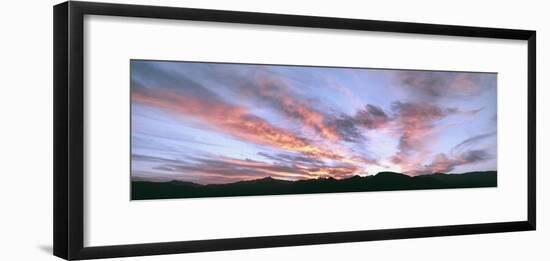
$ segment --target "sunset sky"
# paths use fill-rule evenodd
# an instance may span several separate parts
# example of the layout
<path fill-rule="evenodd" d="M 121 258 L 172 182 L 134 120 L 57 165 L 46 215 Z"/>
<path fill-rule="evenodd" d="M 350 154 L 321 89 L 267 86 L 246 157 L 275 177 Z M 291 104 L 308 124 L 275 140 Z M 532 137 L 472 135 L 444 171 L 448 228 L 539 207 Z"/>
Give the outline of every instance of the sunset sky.
<path fill-rule="evenodd" d="M 232 182 L 267 177 L 290 180 L 325 177 L 344 178 L 356 175 L 374 175 L 381 171 L 394 171 L 413 176 L 434 173 L 461 173 L 471 171 L 497 170 L 497 75 L 493 73 L 478 73 L 288 66 L 152 61 L 132 60 L 130 64 L 131 76 L 131 137 L 132 179 L 152 181 L 181 180 L 203 184 Z"/>

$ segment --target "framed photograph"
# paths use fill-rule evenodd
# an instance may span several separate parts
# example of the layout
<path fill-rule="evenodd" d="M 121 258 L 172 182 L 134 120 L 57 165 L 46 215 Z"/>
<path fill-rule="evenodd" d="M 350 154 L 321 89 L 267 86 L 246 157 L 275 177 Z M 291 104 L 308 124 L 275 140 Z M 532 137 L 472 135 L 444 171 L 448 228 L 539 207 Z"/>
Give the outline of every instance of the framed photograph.
<path fill-rule="evenodd" d="M 410 238 L 535 230 L 535 144 L 536 31 L 260 13 L 68 1 L 54 7 L 54 255 L 66 259 L 87 259 Z"/>

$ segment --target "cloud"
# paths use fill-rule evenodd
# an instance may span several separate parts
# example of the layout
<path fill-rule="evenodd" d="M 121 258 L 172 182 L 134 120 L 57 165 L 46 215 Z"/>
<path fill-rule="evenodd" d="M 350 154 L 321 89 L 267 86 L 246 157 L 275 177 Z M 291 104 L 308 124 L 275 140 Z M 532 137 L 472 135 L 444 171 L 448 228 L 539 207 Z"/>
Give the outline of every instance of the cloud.
<path fill-rule="evenodd" d="M 416 98 L 431 102 L 444 98 L 460 98 L 465 99 L 476 96 L 489 89 L 496 87 L 496 74 L 482 73 L 468 73 L 452 72 L 430 71 L 400 71 L 395 73 L 395 81 L 397 86 Z"/>
<path fill-rule="evenodd" d="M 416 168 L 409 171 L 409 174 L 414 175 L 419 175 L 437 173 L 448 173 L 455 169 L 458 166 L 482 162 L 495 158 L 496 157 L 489 152 L 490 148 L 494 147 L 492 138 L 496 136 L 496 132 L 487 133 L 478 135 L 468 138 L 451 148 L 450 157 L 443 153 L 440 153 L 435 156 L 430 164 L 420 167 L 416 166 Z"/>
<path fill-rule="evenodd" d="M 434 127 L 435 122 L 444 118 L 449 115 L 457 113 L 457 109 L 451 108 L 443 109 L 435 105 L 424 103 L 412 103 L 394 102 L 391 107 L 394 114 L 393 117 L 394 124 L 402 131 L 399 148 L 404 151 L 415 149 L 423 143 L 424 139 L 423 139 Z"/>
<path fill-rule="evenodd" d="M 449 159 L 445 154 L 441 153 L 437 154 L 431 164 L 427 165 L 424 169 L 414 171 L 417 172 L 414 174 L 422 174 L 443 173 L 447 173 L 453 170 L 456 165 L 460 163 L 453 159 Z M 419 172 L 424 172 L 422 173 Z"/>
<path fill-rule="evenodd" d="M 393 118 L 393 123 L 395 127 L 401 135 L 399 139 L 398 151 L 391 159 L 394 164 L 398 164 L 405 170 L 413 168 L 421 162 L 429 153 L 425 147 L 429 142 L 433 142 L 433 136 L 431 140 L 426 137 L 435 129 L 435 123 L 449 115 L 455 114 L 459 111 L 454 108 L 441 108 L 435 105 L 427 103 L 413 103 L 395 102 L 392 104 Z"/>
<path fill-rule="evenodd" d="M 483 161 L 488 159 L 492 157 L 491 156 L 487 151 L 483 150 L 471 150 L 464 153 L 463 153 L 461 158 L 463 162 L 467 163 L 471 163 L 476 162 Z"/>
<path fill-rule="evenodd" d="M 241 90 L 247 98 L 253 98 L 267 104 L 281 114 L 289 119 L 297 121 L 303 126 L 315 131 L 320 137 L 335 141 L 347 138 L 340 136 L 337 130 L 326 124 L 331 117 L 313 108 L 311 104 L 305 99 L 299 99 L 294 98 L 298 94 L 290 92 L 293 88 L 280 78 L 272 76 L 268 76 L 261 74 L 252 81 L 245 81 L 241 83 Z"/>
<path fill-rule="evenodd" d="M 310 178 L 327 177 L 331 177 L 339 179 L 359 174 L 365 174 L 363 168 L 351 163 L 344 163 L 340 162 L 334 163 L 328 163 L 321 159 L 317 159 L 305 157 L 298 155 L 285 153 L 271 154 L 261 152 L 257 154 L 276 163 L 276 164 L 290 166 L 294 169 L 296 169 L 308 174 Z"/>
<path fill-rule="evenodd" d="M 367 104 L 364 109 L 358 111 L 354 118 L 356 123 L 360 126 L 369 129 L 376 129 L 384 127 L 391 119 L 381 108 L 370 104 Z"/>
<path fill-rule="evenodd" d="M 479 147 L 481 143 L 482 144 L 486 143 L 487 142 L 496 143 L 496 140 L 489 140 L 496 136 L 497 132 L 495 131 L 496 132 L 491 132 L 478 135 L 466 139 L 453 147 L 451 151 L 451 154 L 458 154 L 473 147 Z"/>
<path fill-rule="evenodd" d="M 189 161 L 176 161 L 167 159 L 165 162 L 158 158 L 144 156 L 134 155 L 133 159 L 138 160 L 152 160 L 156 163 L 161 163 L 153 169 L 169 172 L 171 174 L 155 175 L 156 179 L 166 180 L 173 179 L 180 179 L 204 184 L 221 183 L 225 183 L 262 178 L 269 176 L 280 179 L 294 180 L 299 179 L 308 179 L 322 177 L 327 177 L 342 178 L 351 176 L 356 174 L 360 170 L 356 166 L 345 164 L 328 165 L 320 161 L 308 159 L 298 155 L 288 155 L 282 154 L 274 155 L 264 154 L 262 155 L 275 161 L 271 163 L 248 159 L 245 160 L 225 157 L 217 157 L 216 159 L 203 157 L 188 157 Z"/>
<path fill-rule="evenodd" d="M 357 172 L 360 169 L 350 164 L 327 164 L 320 160 L 310 159 L 297 155 L 280 153 L 271 157 L 274 161 L 271 163 L 247 159 L 247 160 L 234 159 L 230 158 L 212 159 L 207 159 L 195 158 L 200 164 L 200 168 L 212 169 L 212 167 L 223 172 L 237 170 L 235 169 L 245 170 L 245 173 L 254 174 L 255 178 L 269 176 L 287 179 L 295 179 L 297 178 L 308 179 L 320 177 L 329 177 L 340 178 L 349 176 Z M 262 154 L 266 156 L 269 154 Z"/>
<path fill-rule="evenodd" d="M 364 142 L 365 138 L 362 134 L 360 128 L 365 128 L 370 129 L 379 128 L 390 119 L 380 107 L 368 104 L 354 115 L 347 115 L 342 113 L 338 115 L 327 113 L 330 109 L 324 107 L 324 110 L 314 107 L 320 105 L 314 101 L 302 97 L 293 90 L 297 90 L 286 81 L 276 76 L 269 76 L 260 70 L 253 80 L 242 80 L 240 89 L 243 95 L 247 98 L 252 98 L 266 104 L 279 113 L 284 116 L 299 123 L 306 128 L 313 130 L 319 137 L 334 142 L 345 141 L 349 142 L 360 143 Z"/>
<path fill-rule="evenodd" d="M 442 118 L 450 114 L 458 113 L 458 109 L 454 108 L 442 108 L 436 105 L 425 103 L 421 103 L 403 102 L 397 101 L 392 104 L 391 107 L 397 120 L 407 124 L 412 124 L 416 125 L 421 124 L 429 124 L 434 121 Z"/>
<path fill-rule="evenodd" d="M 278 162 L 282 162 L 288 164 L 294 164 L 298 163 L 303 164 L 301 163 L 310 164 L 323 164 L 323 161 L 320 159 L 309 157 L 308 157 L 298 154 L 282 153 L 270 154 L 263 152 L 258 152 L 257 154 L 267 159 L 269 159 Z"/>
<path fill-rule="evenodd" d="M 132 101 L 138 102 L 158 107 L 169 111 L 186 115 L 186 116 L 195 118 L 207 123 L 218 130 L 242 140 L 281 149 L 298 152 L 309 155 L 329 158 L 334 159 L 344 159 L 345 157 L 335 152 L 329 151 L 311 143 L 306 139 L 297 136 L 288 131 L 275 127 L 268 122 L 258 117 L 251 114 L 245 108 L 226 103 L 220 100 L 214 101 L 204 100 L 199 97 L 180 96 L 172 92 L 166 92 L 158 89 L 153 95 L 147 96 L 137 90 L 133 90 L 132 95 Z"/>
<path fill-rule="evenodd" d="M 152 169 L 163 171 L 149 177 L 146 172 L 136 176 L 147 179 L 164 180 L 176 179 L 204 184 L 219 183 L 226 183 L 249 179 L 254 179 L 269 176 L 286 179 L 291 178 L 295 179 L 308 177 L 305 173 L 301 173 L 284 166 L 279 166 L 268 163 L 250 160 L 244 160 L 221 157 L 216 159 L 201 157 L 186 157 L 187 161 L 179 161 L 167 159 L 153 158 L 145 156 L 133 155 L 133 163 L 146 161 L 155 163 L 159 163 Z"/>
<path fill-rule="evenodd" d="M 132 61 L 131 69 L 132 73 L 132 101 L 146 104 L 199 119 L 221 131 L 240 139 L 260 144 L 311 155 L 336 159 L 343 159 L 342 155 L 326 150 L 312 144 L 305 139 L 297 136 L 285 130 L 275 127 L 268 122 L 248 112 L 246 108 L 225 102 L 209 89 L 194 81 L 190 80 L 180 73 L 171 73 L 165 69 L 138 61 Z M 315 114 L 311 117 L 315 120 Z"/>
<path fill-rule="evenodd" d="M 330 128 L 335 129 L 341 138 L 345 141 L 356 143 L 363 143 L 367 140 L 363 133 L 362 129 L 378 129 L 386 127 L 388 123 L 392 120 L 380 107 L 369 104 L 367 104 L 363 109 L 359 110 L 352 116 L 343 114 L 333 119 L 329 124 Z"/>
<path fill-rule="evenodd" d="M 442 153 L 437 154 L 432 162 L 428 165 L 424 166 L 424 168 L 415 170 L 411 172 L 415 175 L 429 174 L 436 173 L 448 173 L 452 171 L 456 167 L 462 165 L 471 164 L 485 161 L 493 157 L 487 151 L 483 150 L 469 150 L 455 157 L 450 158 L 446 155 Z"/>
<path fill-rule="evenodd" d="M 167 163 L 172 163 L 179 164 L 183 162 L 184 161 L 173 159 L 169 159 L 161 157 L 152 156 L 146 155 L 136 154 L 132 154 L 131 157 L 132 161 L 151 162 L 162 163 L 169 164 Z"/>
<path fill-rule="evenodd" d="M 365 108 L 357 111 L 355 115 L 351 116 L 344 114 L 336 116 L 324 113 L 316 109 L 305 99 L 296 99 L 297 94 L 290 92 L 293 88 L 289 86 L 281 79 L 274 77 L 265 77 L 255 81 L 252 85 L 254 88 L 247 87 L 243 89 L 248 97 L 253 97 L 267 103 L 285 116 L 300 123 L 301 125 L 313 130 L 323 138 L 333 141 L 345 141 L 359 143 L 363 142 L 365 138 L 361 133 L 360 128 L 374 129 L 379 128 L 390 120 L 388 116 L 381 108 L 370 104 L 365 105 Z"/>
<path fill-rule="evenodd" d="M 361 131 L 357 125 L 356 119 L 347 115 L 343 114 L 333 120 L 328 124 L 334 128 L 342 140 L 349 142 L 357 143 L 361 143 L 365 141 L 365 137 L 362 135 Z"/>

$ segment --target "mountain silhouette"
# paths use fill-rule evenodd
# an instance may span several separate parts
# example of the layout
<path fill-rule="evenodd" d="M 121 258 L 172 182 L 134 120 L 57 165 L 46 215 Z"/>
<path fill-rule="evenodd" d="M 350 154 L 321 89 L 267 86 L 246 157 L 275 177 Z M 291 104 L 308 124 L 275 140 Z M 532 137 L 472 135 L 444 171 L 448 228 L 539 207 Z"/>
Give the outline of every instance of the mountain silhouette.
<path fill-rule="evenodd" d="M 447 174 L 439 173 L 412 177 L 404 174 L 393 172 L 381 172 L 375 175 L 366 177 L 356 176 L 343 179 L 325 178 L 290 181 L 277 179 L 270 177 L 252 180 L 246 180 L 225 184 L 211 184 L 203 185 L 190 182 L 174 180 L 166 182 L 132 181 L 131 194 L 133 200 L 152 199 L 186 198 L 209 197 L 247 196 L 252 195 L 273 195 L 343 192 L 382 191 L 431 189 L 497 187 L 497 171 L 485 171 L 483 172 L 471 172 L 460 174 Z"/>

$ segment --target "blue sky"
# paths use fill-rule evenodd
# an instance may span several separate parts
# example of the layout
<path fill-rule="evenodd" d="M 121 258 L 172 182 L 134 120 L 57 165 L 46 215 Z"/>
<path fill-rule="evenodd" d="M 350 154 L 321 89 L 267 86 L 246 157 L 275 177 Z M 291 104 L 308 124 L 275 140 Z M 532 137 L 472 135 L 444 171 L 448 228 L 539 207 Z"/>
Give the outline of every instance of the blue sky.
<path fill-rule="evenodd" d="M 203 184 L 231 182 L 268 177 L 291 180 L 330 177 L 339 179 L 359 175 L 373 175 L 381 171 L 394 171 L 413 176 L 435 173 L 459 173 L 471 171 L 496 170 L 497 137 L 496 124 L 497 75 L 493 73 L 481 73 L 288 66 L 131 60 L 130 65 L 131 72 L 132 140 L 132 178 L 148 180 L 184 180 Z"/>

